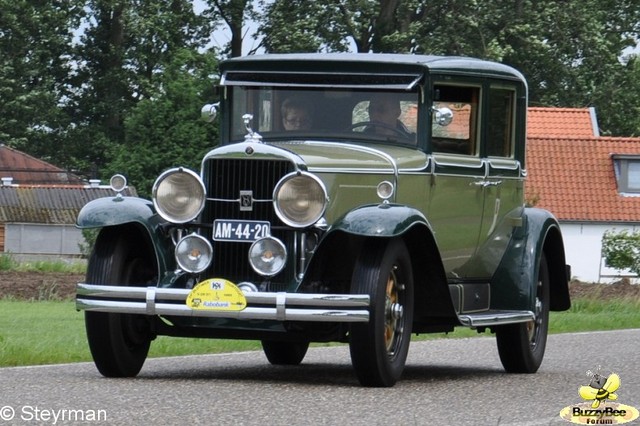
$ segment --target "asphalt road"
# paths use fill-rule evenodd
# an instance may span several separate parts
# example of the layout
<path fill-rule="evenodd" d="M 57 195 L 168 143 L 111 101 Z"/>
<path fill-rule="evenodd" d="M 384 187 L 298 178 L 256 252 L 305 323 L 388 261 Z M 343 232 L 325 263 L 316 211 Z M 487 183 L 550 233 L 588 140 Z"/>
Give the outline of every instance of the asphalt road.
<path fill-rule="evenodd" d="M 520 426 L 570 424 L 559 417 L 561 408 L 583 402 L 578 394 L 578 387 L 589 383 L 587 372 L 600 366 L 603 374 L 618 373 L 621 379 L 617 402 L 640 408 L 640 370 L 639 366 L 640 330 L 554 335 L 549 337 L 546 356 L 541 369 L 535 375 L 510 375 L 503 372 L 492 337 L 483 338 L 413 342 L 403 378 L 394 388 L 372 389 L 359 387 L 351 368 L 347 347 L 312 348 L 300 367 L 276 367 L 269 365 L 261 352 L 149 359 L 136 379 L 105 379 L 98 374 L 92 363 L 0 369 L 0 425 L 56 424 L 179 425 L 199 424 L 222 425 L 516 425 Z"/>

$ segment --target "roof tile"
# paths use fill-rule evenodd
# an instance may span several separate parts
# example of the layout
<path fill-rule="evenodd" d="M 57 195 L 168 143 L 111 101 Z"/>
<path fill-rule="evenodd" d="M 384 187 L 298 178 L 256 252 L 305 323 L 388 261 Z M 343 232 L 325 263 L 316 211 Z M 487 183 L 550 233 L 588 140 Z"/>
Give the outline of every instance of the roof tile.
<path fill-rule="evenodd" d="M 549 210 L 560 220 L 573 221 L 640 222 L 640 197 L 622 195 L 618 192 L 612 154 L 640 155 L 640 138 L 602 137 L 570 138 L 536 137 L 529 136 L 527 148 L 527 162 L 528 176 L 526 186 L 526 195 L 528 200 L 536 200 L 535 205 Z"/>
<path fill-rule="evenodd" d="M 527 131 L 528 137 L 549 137 L 572 138 L 587 138 L 599 136 L 598 126 L 594 108 L 558 108 L 528 107 L 528 122 Z"/>
<path fill-rule="evenodd" d="M 83 184 L 82 179 L 60 168 L 0 143 L 0 177 L 12 177 L 14 184 Z"/>

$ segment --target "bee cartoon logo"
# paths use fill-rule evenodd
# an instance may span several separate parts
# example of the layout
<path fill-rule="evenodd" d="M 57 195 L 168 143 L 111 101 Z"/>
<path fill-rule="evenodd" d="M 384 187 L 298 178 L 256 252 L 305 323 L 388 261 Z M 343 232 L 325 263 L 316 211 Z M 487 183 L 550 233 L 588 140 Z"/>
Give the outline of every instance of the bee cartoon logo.
<path fill-rule="evenodd" d="M 592 377 L 588 386 L 580 386 L 579 390 L 579 394 L 584 400 L 589 401 L 593 400 L 591 408 L 599 408 L 601 401 L 608 400 L 616 401 L 618 396 L 614 393 L 618 390 L 621 384 L 620 378 L 617 374 L 613 373 L 606 377 L 605 377 L 598 372 L 594 373 L 589 371 L 586 373 Z"/>
<path fill-rule="evenodd" d="M 579 395 L 585 402 L 563 408 L 560 412 L 560 417 L 575 424 L 622 424 L 630 422 L 638 418 L 640 414 L 636 408 L 623 404 L 617 402 L 618 398 L 617 392 L 621 386 L 621 377 L 616 373 L 602 374 L 600 365 L 595 372 L 587 371 L 587 375 L 590 377 L 589 384 L 579 386 L 578 391 Z"/>

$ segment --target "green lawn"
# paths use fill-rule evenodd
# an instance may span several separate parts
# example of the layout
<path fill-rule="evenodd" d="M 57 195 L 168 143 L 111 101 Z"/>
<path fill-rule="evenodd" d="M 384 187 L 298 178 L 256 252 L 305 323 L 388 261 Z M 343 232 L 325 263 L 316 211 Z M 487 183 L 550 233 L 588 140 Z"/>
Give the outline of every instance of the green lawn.
<path fill-rule="evenodd" d="M 85 336 L 83 314 L 76 311 L 73 301 L 34 301 L 0 300 L 0 366 L 11 366 L 45 364 L 74 362 L 91 360 Z M 557 333 L 626 328 L 640 328 L 640 299 L 627 299 L 616 300 L 578 299 L 573 301 L 573 307 L 567 312 L 551 313 L 550 332 Z M 252 341 L 174 338 L 161 336 L 152 343 L 150 357 L 253 350 L 260 349 L 260 343 Z M 475 331 L 459 327 L 454 333 L 446 334 L 423 335 L 418 338 L 449 338 L 479 336 Z"/>

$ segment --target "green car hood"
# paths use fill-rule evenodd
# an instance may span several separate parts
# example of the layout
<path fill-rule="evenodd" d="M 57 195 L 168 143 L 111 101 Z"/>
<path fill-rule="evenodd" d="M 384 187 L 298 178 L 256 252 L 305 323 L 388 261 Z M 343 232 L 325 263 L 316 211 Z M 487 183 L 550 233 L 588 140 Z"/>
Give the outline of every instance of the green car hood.
<path fill-rule="evenodd" d="M 376 144 L 353 144 L 309 141 L 302 142 L 282 142 L 269 144 L 293 153 L 302 158 L 310 171 L 334 170 L 369 171 L 373 172 L 378 171 L 423 170 L 427 167 L 428 158 L 425 153 L 415 148 L 396 145 Z"/>

